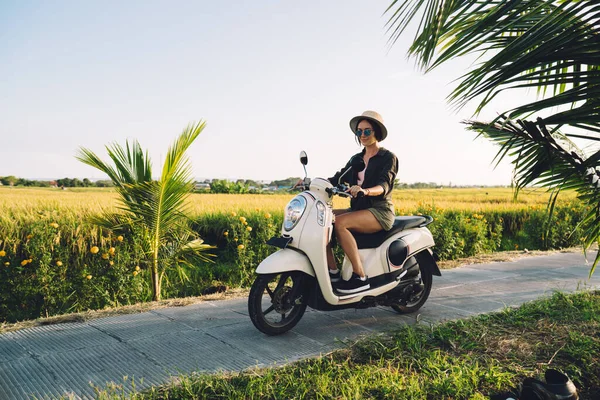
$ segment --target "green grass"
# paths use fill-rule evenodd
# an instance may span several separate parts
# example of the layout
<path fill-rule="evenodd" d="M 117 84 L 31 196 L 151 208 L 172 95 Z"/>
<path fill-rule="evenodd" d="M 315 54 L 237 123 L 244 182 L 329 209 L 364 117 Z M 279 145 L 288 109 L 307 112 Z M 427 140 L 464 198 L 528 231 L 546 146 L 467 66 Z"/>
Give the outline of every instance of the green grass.
<path fill-rule="evenodd" d="M 177 384 L 152 388 L 146 391 L 125 394 L 123 386 L 132 389 L 131 382 L 99 392 L 97 398 L 106 400 L 123 399 L 148 400 L 173 399 L 487 399 L 492 394 L 514 389 L 525 376 L 541 377 L 546 368 L 557 368 L 568 374 L 575 383 L 582 399 L 600 399 L 600 291 L 566 295 L 558 292 L 550 298 L 528 303 L 519 308 L 431 326 L 423 324 L 365 338 L 327 356 L 297 362 L 280 368 L 254 369 L 238 373 L 206 375 L 196 374 L 180 377 Z"/>

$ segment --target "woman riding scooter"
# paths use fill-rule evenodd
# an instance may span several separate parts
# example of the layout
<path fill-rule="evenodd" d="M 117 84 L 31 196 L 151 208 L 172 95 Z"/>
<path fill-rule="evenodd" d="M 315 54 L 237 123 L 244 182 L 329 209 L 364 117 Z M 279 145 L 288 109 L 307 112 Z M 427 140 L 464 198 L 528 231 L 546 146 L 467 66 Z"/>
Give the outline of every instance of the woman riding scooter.
<path fill-rule="evenodd" d="M 381 115 L 373 111 L 366 111 L 350 120 L 350 128 L 363 148 L 362 152 L 354 156 L 362 157 L 365 163 L 365 170 L 358 172 L 354 171 L 343 176 L 343 181 L 348 183 L 349 191 L 352 197 L 349 209 L 334 209 L 335 219 L 335 234 L 340 245 L 351 262 L 353 271 L 351 278 L 347 281 L 341 279 L 340 271 L 337 267 L 331 246 L 327 245 L 327 260 L 331 280 L 337 292 L 344 294 L 351 294 L 370 289 L 369 279 L 363 268 L 356 241 L 351 232 L 368 234 L 391 229 L 395 216 L 394 206 L 391 200 L 391 195 L 398 168 L 396 156 L 391 152 L 378 145 L 387 137 L 387 131 Z M 343 168 L 328 180 L 334 185 L 338 185 L 340 176 L 347 170 L 351 163 L 350 161 Z"/>

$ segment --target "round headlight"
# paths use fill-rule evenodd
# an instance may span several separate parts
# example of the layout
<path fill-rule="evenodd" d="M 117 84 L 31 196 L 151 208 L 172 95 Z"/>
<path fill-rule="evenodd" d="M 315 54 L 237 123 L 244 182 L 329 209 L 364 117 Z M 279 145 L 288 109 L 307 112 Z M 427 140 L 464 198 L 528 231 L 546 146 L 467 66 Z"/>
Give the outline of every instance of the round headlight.
<path fill-rule="evenodd" d="M 285 209 L 284 216 L 284 223 L 283 225 L 285 230 L 288 231 L 292 230 L 296 225 L 302 216 L 307 204 L 306 199 L 302 196 L 297 196 L 289 202 Z"/>

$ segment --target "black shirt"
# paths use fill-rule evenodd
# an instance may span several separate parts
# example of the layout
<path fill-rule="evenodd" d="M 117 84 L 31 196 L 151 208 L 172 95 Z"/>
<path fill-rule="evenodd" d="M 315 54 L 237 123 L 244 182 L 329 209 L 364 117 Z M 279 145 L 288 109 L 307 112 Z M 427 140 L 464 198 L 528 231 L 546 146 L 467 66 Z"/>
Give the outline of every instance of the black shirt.
<path fill-rule="evenodd" d="M 370 158 L 365 173 L 364 180 L 361 187 L 366 188 L 371 188 L 378 185 L 384 189 L 383 195 L 375 196 L 367 196 L 360 198 L 351 198 L 351 210 L 358 210 L 365 209 L 376 206 L 384 206 L 380 203 L 386 203 L 393 208 L 391 201 L 391 195 L 398 170 L 398 164 L 397 157 L 390 151 L 381 147 L 376 155 Z M 352 170 L 343 176 L 342 181 L 350 186 L 357 184 L 359 171 Z M 338 185 L 340 176 L 351 166 L 351 158 L 346 165 L 332 177 L 327 179 L 334 185 Z M 355 156 L 364 157 L 366 150 L 363 148 L 362 152 L 356 154 Z"/>

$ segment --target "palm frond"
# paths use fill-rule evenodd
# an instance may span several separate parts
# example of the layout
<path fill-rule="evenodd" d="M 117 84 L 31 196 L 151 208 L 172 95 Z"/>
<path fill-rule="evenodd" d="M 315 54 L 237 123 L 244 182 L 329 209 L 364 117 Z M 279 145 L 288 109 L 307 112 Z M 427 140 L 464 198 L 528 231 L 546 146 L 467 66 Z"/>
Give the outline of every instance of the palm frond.
<path fill-rule="evenodd" d="M 575 190 L 582 201 L 589 205 L 582 221 L 577 228 L 582 230 L 586 248 L 600 241 L 600 154 L 596 153 L 592 157 L 584 158 L 583 153 L 567 136 L 557 131 L 550 133 L 542 119 L 538 118 L 536 122 L 518 120 L 514 121 L 503 116 L 492 123 L 467 121 L 468 128 L 500 145 L 500 151 L 496 154 L 499 160 L 511 155 L 514 168 L 515 183 L 517 192 L 527 186 L 538 185 L 547 188 L 553 192 L 549 204 L 550 217 L 557 197 L 562 190 Z M 600 258 L 596 258 L 590 273 L 593 273 Z"/>
<path fill-rule="evenodd" d="M 460 83 L 448 98 L 458 108 L 472 101 L 480 98 L 476 113 L 480 111 L 502 91 L 534 86 L 544 99 L 515 107 L 505 112 L 512 120 L 533 113 L 545 112 L 545 120 L 548 125 L 571 125 L 600 132 L 600 103 L 597 99 L 600 85 L 600 46 L 600 4 L 590 0 L 527 0 L 515 1 L 493 0 L 431 1 L 393 1 L 386 12 L 392 14 L 387 24 L 392 45 L 406 29 L 411 20 L 422 14 L 417 34 L 408 53 L 417 58 L 423 68 L 430 70 L 453 58 L 468 54 L 479 54 L 481 63 L 462 76 Z M 553 115 L 547 113 L 555 107 L 566 108 Z"/>

